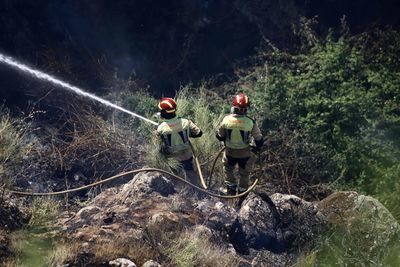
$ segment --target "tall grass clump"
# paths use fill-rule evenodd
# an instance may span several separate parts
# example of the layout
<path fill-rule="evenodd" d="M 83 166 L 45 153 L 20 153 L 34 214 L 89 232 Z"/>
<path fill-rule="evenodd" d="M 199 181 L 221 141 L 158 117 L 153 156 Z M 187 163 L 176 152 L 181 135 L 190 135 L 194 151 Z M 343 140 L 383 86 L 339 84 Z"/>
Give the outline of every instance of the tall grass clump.
<path fill-rule="evenodd" d="M 206 162 L 213 158 L 221 147 L 218 142 L 215 136 L 217 127 L 221 121 L 224 114 L 224 104 L 216 98 L 212 99 L 212 96 L 208 95 L 204 88 L 196 89 L 191 89 L 188 87 L 183 87 L 178 93 L 176 98 L 178 107 L 177 112 L 178 115 L 191 120 L 203 131 L 203 136 L 192 141 L 193 144 L 196 150 L 196 154 L 202 162 Z"/>
<path fill-rule="evenodd" d="M 30 205 L 29 211 L 31 215 L 30 217 L 29 224 L 31 226 L 48 226 L 52 224 L 56 219 L 59 213 L 60 207 L 61 206 L 59 202 L 51 198 L 41 197 L 43 198 L 34 198 Z"/>
<path fill-rule="evenodd" d="M 5 189 L 9 188 L 12 184 L 23 162 L 24 157 L 28 154 L 31 148 L 31 144 L 26 142 L 25 143 L 25 138 L 28 133 L 28 126 L 24 121 L 12 118 L 6 108 L 0 106 L 0 192 L 0 200 L 4 194 Z"/>
<path fill-rule="evenodd" d="M 182 267 L 195 266 L 208 266 L 210 267 L 215 266 L 228 267 L 240 266 L 240 260 L 234 255 L 212 243 L 208 238 L 204 236 L 196 230 L 189 232 L 184 232 L 172 242 L 171 246 L 167 249 L 167 254 L 174 266 Z"/>
<path fill-rule="evenodd" d="M 196 89 L 187 87 L 183 87 L 177 93 L 175 98 L 178 106 L 177 111 L 177 115 L 191 120 L 203 131 L 203 137 L 191 140 L 195 150 L 196 155 L 204 165 L 211 162 L 221 147 L 215 137 L 215 131 L 223 116 L 223 113 L 226 108 L 223 102 L 211 92 L 203 88 Z M 161 143 L 155 132 L 156 127 L 147 123 L 134 119 L 128 118 L 122 114 L 124 125 L 145 142 L 146 146 L 145 152 L 146 156 L 146 161 L 149 165 L 167 170 L 180 168 L 177 161 L 171 158 L 167 158 L 160 153 Z M 161 122 L 160 118 L 154 115 L 158 112 L 158 100 L 153 97 L 147 92 L 141 90 L 131 93 L 125 92 L 118 96 L 123 106 L 139 114 L 156 121 Z"/>

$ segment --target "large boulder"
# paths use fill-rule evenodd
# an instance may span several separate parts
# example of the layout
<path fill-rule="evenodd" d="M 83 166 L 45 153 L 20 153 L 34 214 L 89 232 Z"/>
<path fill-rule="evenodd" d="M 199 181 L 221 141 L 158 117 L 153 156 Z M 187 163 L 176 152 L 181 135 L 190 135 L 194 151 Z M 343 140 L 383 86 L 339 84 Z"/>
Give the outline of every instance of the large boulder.
<path fill-rule="evenodd" d="M 122 236 L 134 242 L 139 242 L 147 243 L 156 237 L 185 230 L 193 231 L 201 235 L 200 239 L 206 239 L 233 254 L 244 255 L 249 258 L 257 256 L 260 249 L 269 250 L 275 253 L 279 253 L 296 245 L 303 244 L 318 234 L 319 227 L 324 221 L 321 215 L 312 203 L 291 195 L 275 194 L 270 198 L 264 194 L 250 193 L 238 208 L 238 201 L 220 201 L 214 198 L 207 198 L 199 199 L 180 194 L 175 194 L 174 184 L 157 172 L 149 172 L 136 175 L 131 181 L 124 185 L 106 190 L 94 198 L 88 207 L 82 209 L 66 223 L 70 238 L 75 240 L 79 243 L 113 242 L 115 236 Z M 260 263 L 269 262 L 261 256 L 257 258 Z M 90 248 L 85 252 L 93 253 Z M 268 254 L 271 259 L 274 254 Z"/>
<path fill-rule="evenodd" d="M 307 246 L 312 246 L 312 241 L 315 241 L 323 230 L 326 223 L 324 216 L 319 212 L 315 204 L 304 200 L 294 195 L 290 195 L 277 193 L 271 196 L 272 201 L 274 202 L 280 217 L 279 227 L 282 232 L 282 240 L 287 248 L 297 248 Z"/>
<path fill-rule="evenodd" d="M 372 197 L 359 194 L 355 192 L 335 192 L 323 200 L 318 203 L 317 208 L 327 219 L 332 226 L 343 233 L 348 241 L 346 245 L 352 250 L 364 251 L 366 255 L 372 259 L 384 253 L 385 248 L 390 247 L 393 242 L 400 244 L 400 225 L 388 210 L 376 199 Z"/>
<path fill-rule="evenodd" d="M 134 178 L 130 181 L 124 185 L 122 187 L 119 193 L 123 202 L 130 200 L 134 200 L 145 195 L 150 194 L 154 192 L 159 194 L 165 197 L 171 194 L 175 193 L 174 184 L 163 175 L 159 173 L 155 172 L 151 172 L 147 173 L 142 172 L 134 176 Z"/>
<path fill-rule="evenodd" d="M 239 211 L 239 223 L 242 234 L 237 237 L 245 241 L 248 247 L 256 249 L 267 248 L 274 251 L 279 251 L 283 248 L 281 243 L 277 239 L 277 225 L 278 219 L 274 215 L 275 213 L 271 210 L 275 207 L 272 207 L 260 197 L 251 193 L 244 201 Z M 241 241 L 236 240 L 238 244 Z"/>

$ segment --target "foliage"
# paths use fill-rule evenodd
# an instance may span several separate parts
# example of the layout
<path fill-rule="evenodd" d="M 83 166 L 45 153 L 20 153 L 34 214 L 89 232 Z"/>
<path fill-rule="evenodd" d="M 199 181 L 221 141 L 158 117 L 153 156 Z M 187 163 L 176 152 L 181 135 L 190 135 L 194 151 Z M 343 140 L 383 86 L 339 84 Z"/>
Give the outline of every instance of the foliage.
<path fill-rule="evenodd" d="M 226 250 L 222 249 L 211 242 L 210 242 L 206 236 L 202 236 L 197 230 L 190 232 L 182 232 L 179 237 L 174 240 L 169 248 L 167 253 L 171 260 L 174 266 L 184 267 L 193 266 L 239 266 L 239 259 L 233 255 L 229 254 Z"/>
<path fill-rule="evenodd" d="M 214 96 L 208 94 L 208 92 L 203 88 L 195 90 L 191 90 L 187 87 L 180 90 L 177 96 L 177 101 L 178 109 L 177 111 L 178 115 L 192 120 L 203 132 L 203 136 L 192 140 L 195 150 L 197 156 L 201 162 L 208 163 L 216 156 L 220 147 L 215 136 L 215 132 L 224 114 L 224 103 Z"/>
<path fill-rule="evenodd" d="M 157 120 L 156 114 L 158 110 L 158 101 L 146 91 L 141 89 L 133 92 L 123 91 L 115 95 L 110 96 L 119 104 L 123 107 L 140 115 L 153 120 Z M 118 124 L 124 127 L 135 133 L 136 135 L 146 139 L 149 139 L 154 126 L 139 119 L 131 117 L 130 115 L 123 113 L 119 112 L 118 118 L 122 121 Z"/>
<path fill-rule="evenodd" d="M 214 157 L 219 149 L 218 141 L 215 137 L 215 130 L 220 122 L 226 107 L 222 101 L 215 95 L 203 88 L 194 89 L 189 87 L 183 87 L 177 94 L 175 98 L 177 102 L 177 115 L 192 120 L 203 132 L 202 138 L 192 139 L 191 141 L 195 149 L 196 156 L 204 163 L 209 163 Z M 141 121 L 136 120 L 132 122 L 127 121 L 124 114 L 125 118 L 121 124 L 129 123 L 129 127 L 137 136 L 145 141 L 147 145 L 146 150 L 146 160 L 147 164 L 164 169 L 178 169 L 178 162 L 171 158 L 167 158 L 160 154 L 160 141 L 155 134 L 153 126 Z M 144 91 L 139 91 L 131 93 L 122 93 L 116 98 L 121 99 L 126 107 L 134 112 L 149 118 L 156 119 L 154 115 L 158 110 L 157 106 L 159 102 Z"/>
<path fill-rule="evenodd" d="M 28 132 L 29 126 L 22 120 L 14 119 L 10 117 L 9 112 L 4 108 L 0 106 L 0 199 L 3 194 L 5 189 L 6 189 L 13 183 L 15 176 L 19 173 L 24 157 L 31 151 L 31 143 L 26 143 L 24 140 Z"/>
<path fill-rule="evenodd" d="M 265 132 L 277 133 L 282 125 L 287 125 L 294 132 L 300 132 L 307 142 L 307 146 L 312 143 L 322 148 L 336 166 L 337 170 L 324 180 L 331 181 L 342 178 L 369 194 L 383 196 L 394 187 L 398 187 L 398 163 L 400 159 L 400 148 L 398 138 L 400 134 L 400 97 L 400 33 L 392 30 L 388 30 L 352 37 L 346 35 L 337 39 L 330 35 L 324 40 L 315 43 L 310 50 L 300 55 L 292 56 L 276 51 L 269 56 L 274 59 L 266 63 L 264 71 L 260 73 L 253 90 L 249 90 L 253 97 L 253 107 Z M 395 203 L 397 198 L 394 194 L 390 194 L 394 199 L 380 198 L 387 203 Z M 398 213 L 392 205 L 392 210 L 399 220 Z M 325 169 L 323 165 L 319 169 Z"/>
<path fill-rule="evenodd" d="M 301 267 L 312 266 L 399 266 L 400 262 L 400 257 L 398 252 L 400 248 L 400 243 L 395 241 L 390 243 L 386 246 L 380 248 L 379 254 L 375 255 L 371 254 L 368 248 L 360 248 L 365 237 L 362 235 L 357 235 L 353 233 L 349 233 L 339 228 L 331 229 L 321 237 L 319 243 L 314 250 L 300 257 L 298 261 L 297 265 Z"/>
<path fill-rule="evenodd" d="M 29 211 L 31 215 L 29 222 L 30 226 L 44 226 L 52 224 L 57 217 L 60 207 L 60 203 L 51 198 L 34 198 L 31 204 L 30 203 L 30 207 Z"/>

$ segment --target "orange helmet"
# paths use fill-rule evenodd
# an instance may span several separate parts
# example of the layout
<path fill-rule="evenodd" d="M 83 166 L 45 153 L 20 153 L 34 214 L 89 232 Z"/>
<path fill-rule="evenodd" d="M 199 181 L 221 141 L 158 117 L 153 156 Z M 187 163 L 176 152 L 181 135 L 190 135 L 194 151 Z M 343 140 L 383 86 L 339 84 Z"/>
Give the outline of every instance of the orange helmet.
<path fill-rule="evenodd" d="M 176 111 L 176 109 L 177 105 L 175 100 L 171 98 L 162 98 L 158 106 L 161 111 L 165 111 L 167 113 L 172 113 Z"/>
<path fill-rule="evenodd" d="M 232 103 L 233 107 L 244 108 L 248 108 L 250 106 L 250 102 L 248 96 L 243 93 L 239 93 L 233 98 L 233 102 Z"/>

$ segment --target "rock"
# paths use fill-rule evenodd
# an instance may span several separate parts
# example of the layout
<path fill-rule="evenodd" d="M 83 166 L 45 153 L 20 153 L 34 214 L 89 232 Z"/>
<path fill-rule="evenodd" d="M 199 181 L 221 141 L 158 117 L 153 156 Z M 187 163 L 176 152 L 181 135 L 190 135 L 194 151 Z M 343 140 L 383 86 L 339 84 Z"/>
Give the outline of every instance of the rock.
<path fill-rule="evenodd" d="M 251 193 L 242 204 L 241 208 L 239 211 L 239 227 L 242 234 L 238 233 L 236 242 L 246 243 L 248 247 L 256 249 L 267 248 L 271 250 L 278 251 L 282 250 L 282 247 L 276 236 L 277 221 L 273 214 L 269 205 L 258 196 L 252 193 Z"/>
<path fill-rule="evenodd" d="M 194 236 L 202 239 L 212 240 L 215 238 L 214 233 L 212 230 L 207 227 L 203 225 L 196 225 L 193 230 L 193 233 L 196 235 Z"/>
<path fill-rule="evenodd" d="M 0 229 L 15 230 L 22 227 L 25 222 L 27 222 L 27 216 L 21 212 L 18 208 L 13 205 L 9 203 L 4 203 L 0 202 Z"/>
<path fill-rule="evenodd" d="M 179 219 L 174 213 L 170 213 L 160 212 L 159 213 L 155 213 L 150 219 L 147 224 L 147 226 L 152 226 L 157 228 L 161 228 L 165 231 L 173 231 L 178 228 L 179 223 Z"/>
<path fill-rule="evenodd" d="M 208 224 L 207 226 L 212 229 L 219 230 L 223 230 L 221 229 L 227 230 L 231 229 L 233 224 L 234 224 L 238 217 L 237 213 L 233 208 L 226 205 L 221 202 L 217 202 L 211 209 L 210 211 L 206 213 L 209 217 L 208 218 Z"/>
<path fill-rule="evenodd" d="M 141 266 L 144 267 L 161 267 L 161 266 L 158 262 L 151 260 L 147 261 Z"/>
<path fill-rule="evenodd" d="M 117 259 L 109 262 L 110 267 L 111 266 L 128 267 L 136 267 L 136 264 L 128 259 L 123 258 L 119 258 Z"/>
<path fill-rule="evenodd" d="M 114 242 L 116 236 L 124 237 L 129 242 L 142 242 L 151 236 L 154 242 L 163 242 L 158 240 L 160 233 L 168 232 L 175 233 L 184 229 L 193 233 L 194 237 L 205 240 L 227 251 L 234 257 L 250 259 L 256 256 L 261 249 L 267 249 L 273 252 L 281 252 L 286 248 L 293 248 L 313 239 L 319 233 L 314 233 L 322 221 L 323 217 L 313 203 L 308 202 L 292 195 L 275 194 L 270 198 L 264 195 L 251 193 L 242 203 L 240 210 L 231 207 L 228 202 L 220 202 L 213 198 L 206 198 L 196 201 L 189 197 L 183 197 L 176 194 L 169 196 L 175 192 L 174 185 L 159 173 L 148 172 L 136 175 L 129 183 L 116 188 L 110 188 L 101 193 L 94 198 L 90 206 L 81 210 L 68 222 L 71 239 L 79 240 L 81 249 L 83 242 L 95 243 L 99 241 L 104 242 Z M 83 262 L 89 262 L 94 258 L 88 254 Z M 109 264 L 121 264 L 117 259 Z M 87 253 L 96 254 L 89 247 Z M 273 262 L 266 260 L 261 260 L 258 262 Z M 273 258 L 273 254 L 269 254 L 268 258 Z"/>
<path fill-rule="evenodd" d="M 280 216 L 280 226 L 282 233 L 282 241 L 287 248 L 297 248 L 305 246 L 312 246 L 312 241 L 315 241 L 323 229 L 326 223 L 324 216 L 320 213 L 314 203 L 306 201 L 294 195 L 289 195 L 277 193 L 271 196 L 272 201 L 274 202 Z"/>
<path fill-rule="evenodd" d="M 267 250 L 262 250 L 254 257 L 252 261 L 251 266 L 258 267 L 262 267 L 266 266 L 271 267 L 280 267 L 291 266 L 295 266 L 296 260 L 297 258 L 295 254 L 285 253 L 281 253 L 277 254 Z"/>
<path fill-rule="evenodd" d="M 74 216 L 78 218 L 79 218 L 81 222 L 85 224 L 89 224 L 92 218 L 90 217 L 97 214 L 102 210 L 98 207 L 94 206 L 89 206 L 84 208 L 83 208 Z"/>
<path fill-rule="evenodd" d="M 357 248 L 358 250 L 365 251 L 368 256 L 371 260 L 378 255 L 393 242 L 400 242 L 400 225 L 388 210 L 377 200 L 369 196 L 361 195 L 355 192 L 336 192 L 319 202 L 317 207 L 320 212 L 327 218 L 328 222 L 338 230 L 346 234 L 346 238 L 352 238 L 348 245 L 350 249 Z"/>
<path fill-rule="evenodd" d="M 154 192 L 158 193 L 163 196 L 167 196 L 171 194 L 175 193 L 174 184 L 169 180 L 159 173 L 153 172 L 147 173 L 140 173 L 134 176 L 134 177 L 131 181 L 124 185 L 119 193 L 123 202 L 123 203 L 129 199 L 133 200 L 143 195 L 150 194 Z"/>

